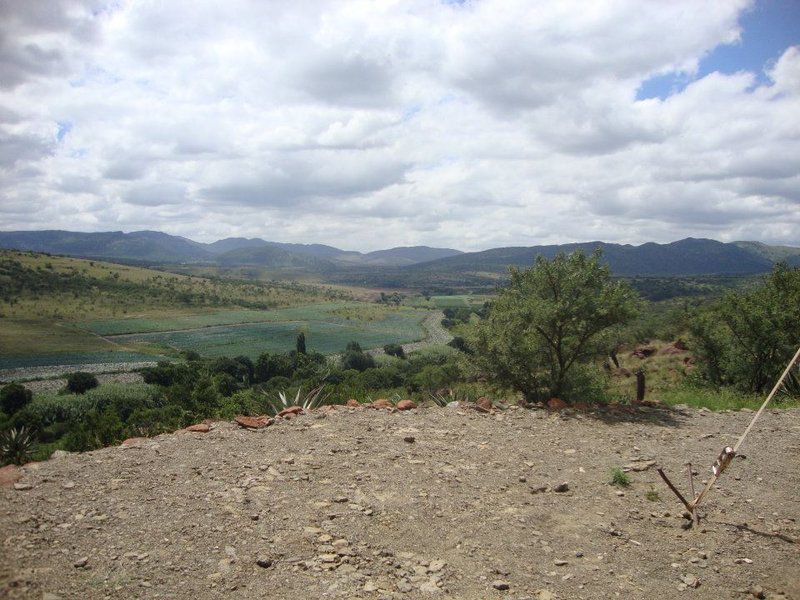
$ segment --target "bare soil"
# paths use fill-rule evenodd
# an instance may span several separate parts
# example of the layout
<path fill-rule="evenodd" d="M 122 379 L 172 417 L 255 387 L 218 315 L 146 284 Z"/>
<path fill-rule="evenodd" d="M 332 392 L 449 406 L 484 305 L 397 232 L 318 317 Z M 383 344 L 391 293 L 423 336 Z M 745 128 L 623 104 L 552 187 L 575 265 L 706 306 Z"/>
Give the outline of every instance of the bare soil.
<path fill-rule="evenodd" d="M 680 488 L 687 489 L 684 462 L 691 461 L 704 479 L 719 450 L 735 441 L 753 414 L 657 409 L 570 415 L 519 409 L 483 415 L 471 410 L 427 408 L 403 412 L 342 408 L 302 416 L 253 432 L 229 423 L 214 423 L 210 432 L 170 434 L 119 447 L 63 457 L 25 467 L 17 486 L 0 490 L 0 598 L 58 598 L 514 598 L 800 598 L 800 410 L 770 410 L 762 416 L 736 460 L 711 493 L 700 529 L 683 530 L 682 507 L 661 482 L 652 461 L 666 468 Z M 609 484 L 613 467 L 630 468 L 631 486 L 622 489 Z M 564 481 L 568 491 L 554 491 Z"/>

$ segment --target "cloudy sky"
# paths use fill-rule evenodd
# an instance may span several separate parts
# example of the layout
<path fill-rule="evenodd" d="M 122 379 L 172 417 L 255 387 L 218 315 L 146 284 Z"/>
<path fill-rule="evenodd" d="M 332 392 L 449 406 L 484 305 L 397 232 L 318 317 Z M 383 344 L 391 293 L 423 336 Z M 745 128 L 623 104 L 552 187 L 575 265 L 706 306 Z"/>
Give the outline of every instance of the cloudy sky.
<path fill-rule="evenodd" d="M 306 1 L 0 0 L 0 230 L 54 228 L 87 231 L 155 229 L 207 242 L 229 236 L 256 236 L 277 241 L 322 242 L 357 251 L 421 243 L 465 249 L 603 239 L 618 242 L 670 241 L 689 236 L 800 245 L 800 4 L 794 0 L 576 1 L 490 0 Z"/>

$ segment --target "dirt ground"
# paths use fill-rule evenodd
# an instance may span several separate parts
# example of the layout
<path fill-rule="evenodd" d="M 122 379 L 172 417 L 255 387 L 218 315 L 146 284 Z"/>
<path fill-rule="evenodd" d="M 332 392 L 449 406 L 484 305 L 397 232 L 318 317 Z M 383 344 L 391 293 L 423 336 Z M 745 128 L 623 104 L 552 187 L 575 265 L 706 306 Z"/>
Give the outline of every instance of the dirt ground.
<path fill-rule="evenodd" d="M 25 468 L 17 486 L 0 488 L 0 597 L 21 598 L 405 598 L 506 599 L 638 598 L 800 598 L 800 410 L 767 411 L 757 425 L 737 458 L 711 494 L 700 530 L 684 530 L 681 506 L 659 480 L 653 461 L 666 468 L 681 489 L 687 489 L 684 462 L 691 461 L 704 479 L 718 451 L 741 434 L 753 414 L 643 408 L 632 414 L 559 415 L 541 410 L 509 410 L 489 415 L 461 409 L 432 408 L 401 412 L 343 408 L 301 416 L 254 432 L 229 423 L 215 423 L 209 433 L 170 434 L 124 446 L 57 458 Z M 627 488 L 612 487 L 610 470 L 627 467 L 633 483 Z M 568 491 L 555 491 L 565 481 Z"/>

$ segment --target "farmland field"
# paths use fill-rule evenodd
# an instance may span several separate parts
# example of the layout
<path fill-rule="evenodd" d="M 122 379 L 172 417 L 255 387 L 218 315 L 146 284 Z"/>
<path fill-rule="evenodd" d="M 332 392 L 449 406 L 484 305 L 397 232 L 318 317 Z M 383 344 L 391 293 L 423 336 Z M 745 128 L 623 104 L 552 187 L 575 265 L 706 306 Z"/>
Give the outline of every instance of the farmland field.
<path fill-rule="evenodd" d="M 437 309 L 478 307 L 483 305 L 486 301 L 490 300 L 492 296 L 480 294 L 463 294 L 459 295 L 438 295 L 430 296 L 430 301 L 423 298 L 413 298 L 410 303 L 411 306 Z"/>
<path fill-rule="evenodd" d="M 141 345 L 151 348 L 170 348 L 180 350 L 193 350 L 205 356 L 225 356 L 246 355 L 254 357 L 265 351 L 286 351 L 294 348 L 296 336 L 301 331 L 305 333 L 309 350 L 325 353 L 335 353 L 343 350 L 349 341 L 356 341 L 365 348 L 373 348 L 389 343 L 401 343 L 419 340 L 425 335 L 420 323 L 428 312 L 404 308 L 392 309 L 368 304 L 350 303 L 329 303 L 267 311 L 225 311 L 212 314 L 160 320 L 152 319 L 122 319 L 90 322 L 87 326 L 118 344 L 134 349 Z"/>

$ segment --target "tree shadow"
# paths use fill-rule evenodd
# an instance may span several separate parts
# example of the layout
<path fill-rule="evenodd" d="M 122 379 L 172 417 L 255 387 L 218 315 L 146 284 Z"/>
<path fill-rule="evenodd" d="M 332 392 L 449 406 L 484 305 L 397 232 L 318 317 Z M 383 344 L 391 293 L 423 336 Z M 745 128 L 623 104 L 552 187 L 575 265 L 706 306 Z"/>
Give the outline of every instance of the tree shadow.
<path fill-rule="evenodd" d="M 573 417 L 579 414 L 585 417 L 595 419 L 609 425 L 627 423 L 648 424 L 675 427 L 680 427 L 692 416 L 690 411 L 669 406 L 651 405 L 617 405 L 597 406 L 585 411 L 578 411 L 571 409 L 562 410 L 562 415 L 568 418 Z"/>
<path fill-rule="evenodd" d="M 722 524 L 732 527 L 739 531 L 743 531 L 762 537 L 773 539 L 778 539 L 793 544 L 800 544 L 800 540 L 795 539 L 787 535 L 780 533 L 761 531 L 753 528 L 746 523 L 737 524 L 725 522 L 723 520 Z"/>

